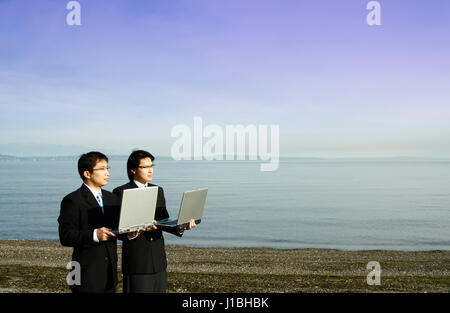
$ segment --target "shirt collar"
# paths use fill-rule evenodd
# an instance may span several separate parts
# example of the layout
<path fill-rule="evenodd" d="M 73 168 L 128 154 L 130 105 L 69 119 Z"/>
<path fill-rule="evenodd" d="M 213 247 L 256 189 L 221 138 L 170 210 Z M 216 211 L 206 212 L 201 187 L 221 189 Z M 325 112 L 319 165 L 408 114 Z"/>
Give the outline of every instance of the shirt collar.
<path fill-rule="evenodd" d="M 100 194 L 102 196 L 101 188 L 100 191 L 98 191 L 94 189 L 86 184 L 84 184 L 85 186 L 89 188 L 90 192 L 91 191 L 95 198 L 97 198 L 97 194 Z"/>
<path fill-rule="evenodd" d="M 139 188 L 147 187 L 149 185 L 147 183 L 143 184 L 135 180 L 134 181 L 134 182 L 138 187 Z"/>

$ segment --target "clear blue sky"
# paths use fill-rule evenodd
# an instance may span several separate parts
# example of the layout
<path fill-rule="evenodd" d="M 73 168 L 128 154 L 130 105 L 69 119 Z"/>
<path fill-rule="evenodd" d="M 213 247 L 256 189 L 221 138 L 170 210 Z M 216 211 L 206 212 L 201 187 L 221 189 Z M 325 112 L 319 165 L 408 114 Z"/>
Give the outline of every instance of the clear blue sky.
<path fill-rule="evenodd" d="M 110 0 L 80 0 L 82 26 L 67 26 L 67 0 L 0 0 L 0 144 L 41 144 L 78 145 L 127 153 L 137 147 L 148 149 L 158 155 L 169 155 L 174 138 L 169 135 L 175 124 L 193 125 L 194 116 L 202 116 L 204 124 L 228 125 L 233 124 L 277 124 L 280 128 L 280 151 L 282 156 L 319 156 L 323 157 L 418 156 L 450 157 L 450 0 L 380 0 L 382 26 L 367 26 L 367 0 L 183 0 Z"/>

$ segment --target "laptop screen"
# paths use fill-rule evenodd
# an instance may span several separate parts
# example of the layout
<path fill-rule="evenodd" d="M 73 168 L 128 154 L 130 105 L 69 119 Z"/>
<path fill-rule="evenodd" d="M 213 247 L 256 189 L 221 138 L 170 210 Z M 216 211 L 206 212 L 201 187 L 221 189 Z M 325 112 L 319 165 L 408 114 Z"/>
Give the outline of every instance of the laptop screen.
<path fill-rule="evenodd" d="M 192 191 L 188 191 L 184 192 L 179 213 L 177 225 L 181 225 L 189 222 L 190 219 L 199 220 L 202 216 L 207 194 L 208 190 L 206 187 L 205 189 L 201 189 Z"/>

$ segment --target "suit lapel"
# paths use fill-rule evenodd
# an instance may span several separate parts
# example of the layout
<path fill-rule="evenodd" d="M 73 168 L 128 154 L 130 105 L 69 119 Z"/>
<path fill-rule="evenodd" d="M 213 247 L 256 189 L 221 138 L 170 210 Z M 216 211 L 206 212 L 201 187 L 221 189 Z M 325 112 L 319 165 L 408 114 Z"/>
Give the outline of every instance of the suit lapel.
<path fill-rule="evenodd" d="M 133 181 L 129 183 L 129 187 L 130 189 L 133 188 L 138 188 L 138 187 L 134 181 Z"/>
<path fill-rule="evenodd" d="M 102 189 L 102 197 L 104 206 L 106 209 L 106 206 L 117 206 L 118 204 L 117 199 L 115 195 L 107 191 Z"/>
<path fill-rule="evenodd" d="M 81 191 L 84 199 L 85 199 L 87 206 L 87 207 L 92 208 L 97 207 L 101 215 L 101 208 L 97 200 L 92 193 L 90 189 L 83 184 L 81 188 Z"/>

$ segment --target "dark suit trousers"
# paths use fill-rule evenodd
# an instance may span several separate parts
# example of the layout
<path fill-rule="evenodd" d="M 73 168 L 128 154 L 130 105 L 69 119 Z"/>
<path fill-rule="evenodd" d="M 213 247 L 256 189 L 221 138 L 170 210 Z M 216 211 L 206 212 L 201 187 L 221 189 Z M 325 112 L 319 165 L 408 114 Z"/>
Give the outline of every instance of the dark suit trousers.
<path fill-rule="evenodd" d="M 88 291 L 82 290 L 77 286 L 75 286 L 71 287 L 72 294 L 73 293 L 116 293 L 116 286 L 114 282 L 113 273 L 112 275 L 113 270 L 111 264 L 108 264 L 110 265 L 104 269 L 106 269 L 104 273 L 97 273 L 101 275 L 100 277 L 103 277 L 101 281 L 106 281 L 104 288 L 96 290 L 90 290 Z"/>
<path fill-rule="evenodd" d="M 167 274 L 166 269 L 162 271 L 157 273 L 151 274 L 123 274 L 123 293 L 165 293 L 167 288 Z"/>

